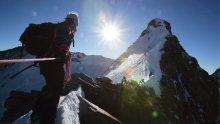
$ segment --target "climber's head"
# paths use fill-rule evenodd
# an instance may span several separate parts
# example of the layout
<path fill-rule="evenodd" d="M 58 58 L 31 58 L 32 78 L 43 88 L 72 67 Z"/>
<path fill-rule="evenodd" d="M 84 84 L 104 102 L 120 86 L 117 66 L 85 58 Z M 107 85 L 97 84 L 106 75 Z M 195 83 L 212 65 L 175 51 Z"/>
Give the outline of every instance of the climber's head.
<path fill-rule="evenodd" d="M 75 26 L 78 26 L 79 21 L 78 18 L 78 13 L 74 12 L 69 12 L 66 17 L 66 19 L 65 17 L 66 21 L 73 23 Z"/>

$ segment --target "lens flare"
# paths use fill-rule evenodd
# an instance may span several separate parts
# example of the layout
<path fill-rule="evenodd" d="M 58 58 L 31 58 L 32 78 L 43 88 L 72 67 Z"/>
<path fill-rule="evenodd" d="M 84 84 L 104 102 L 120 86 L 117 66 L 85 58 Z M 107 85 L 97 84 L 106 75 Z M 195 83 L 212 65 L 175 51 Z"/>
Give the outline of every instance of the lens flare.
<path fill-rule="evenodd" d="M 152 112 L 152 117 L 155 118 L 159 117 L 158 116 L 158 113 L 155 111 Z"/>
<path fill-rule="evenodd" d="M 132 68 L 128 68 L 126 74 L 127 72 L 127 74 L 130 78 L 133 74 L 133 69 Z"/>

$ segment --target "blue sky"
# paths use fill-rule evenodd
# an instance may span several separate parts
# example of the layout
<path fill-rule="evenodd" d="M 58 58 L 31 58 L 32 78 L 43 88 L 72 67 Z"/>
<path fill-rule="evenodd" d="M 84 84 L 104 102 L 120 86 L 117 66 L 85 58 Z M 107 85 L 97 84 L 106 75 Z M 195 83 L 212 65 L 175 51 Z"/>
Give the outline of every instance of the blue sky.
<path fill-rule="evenodd" d="M 146 28 L 149 21 L 155 18 L 160 18 L 166 20 L 171 23 L 173 34 L 177 36 L 180 41 L 180 43 L 189 54 L 197 59 L 201 67 L 208 71 L 209 73 L 213 73 L 216 68 L 220 67 L 220 9 L 219 11 L 220 5 L 219 0 L 0 0 L 0 13 L 1 17 L 0 30 L 0 51 L 15 47 L 20 45 L 19 38 L 21 34 L 28 25 L 30 23 L 55 22 L 54 23 L 63 21 L 66 15 L 70 11 L 78 11 L 80 22 L 78 28 L 77 34 L 75 38 L 75 47 L 70 50 L 76 52 L 77 51 L 85 53 L 89 55 L 102 55 L 111 58 L 116 58 L 123 52 L 139 37 L 141 32 Z M 113 49 L 100 43 L 101 39 L 96 30 L 100 28 L 100 15 L 105 15 L 106 21 L 112 21 L 117 22 L 119 28 L 124 30 L 121 37 L 122 42 L 118 47 Z"/>

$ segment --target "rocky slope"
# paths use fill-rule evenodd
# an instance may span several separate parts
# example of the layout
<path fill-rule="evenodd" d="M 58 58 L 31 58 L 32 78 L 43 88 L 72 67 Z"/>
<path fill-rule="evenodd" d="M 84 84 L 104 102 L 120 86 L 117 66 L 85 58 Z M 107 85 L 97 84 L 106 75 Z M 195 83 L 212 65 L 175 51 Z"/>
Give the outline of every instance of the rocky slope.
<path fill-rule="evenodd" d="M 165 120 L 169 121 L 167 118 L 171 119 L 171 122 L 180 123 L 215 123 L 217 119 L 218 115 L 218 97 L 219 99 L 218 90 L 218 86 L 215 80 L 204 70 L 200 67 L 197 61 L 194 57 L 189 56 L 185 50 L 180 46 L 178 39 L 174 36 L 168 36 L 165 44 L 163 49 L 164 53 L 161 58 L 160 65 L 162 73 L 162 77 L 160 83 L 161 95 L 160 99 L 158 103 L 159 108 L 162 114 L 162 116 Z M 163 108 L 170 108 L 168 110 Z"/>

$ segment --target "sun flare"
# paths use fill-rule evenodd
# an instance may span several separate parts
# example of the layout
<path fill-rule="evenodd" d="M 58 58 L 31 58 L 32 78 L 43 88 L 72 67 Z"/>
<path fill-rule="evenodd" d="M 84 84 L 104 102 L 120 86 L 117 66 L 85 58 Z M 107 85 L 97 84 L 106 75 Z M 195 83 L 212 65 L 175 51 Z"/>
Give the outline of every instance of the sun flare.
<path fill-rule="evenodd" d="M 114 42 L 119 40 L 120 38 L 120 32 L 117 26 L 115 25 L 113 25 L 109 24 L 111 25 L 106 25 L 101 32 L 101 34 L 103 38 L 103 40 L 107 41 L 108 42 Z"/>
<path fill-rule="evenodd" d="M 111 49 L 113 49 L 118 48 L 122 41 L 121 39 L 122 31 L 122 29 L 121 31 L 119 25 L 116 24 L 118 23 L 109 23 L 105 22 L 105 24 L 104 22 L 98 31 L 100 35 L 101 39 L 100 43 L 106 46 Z"/>

